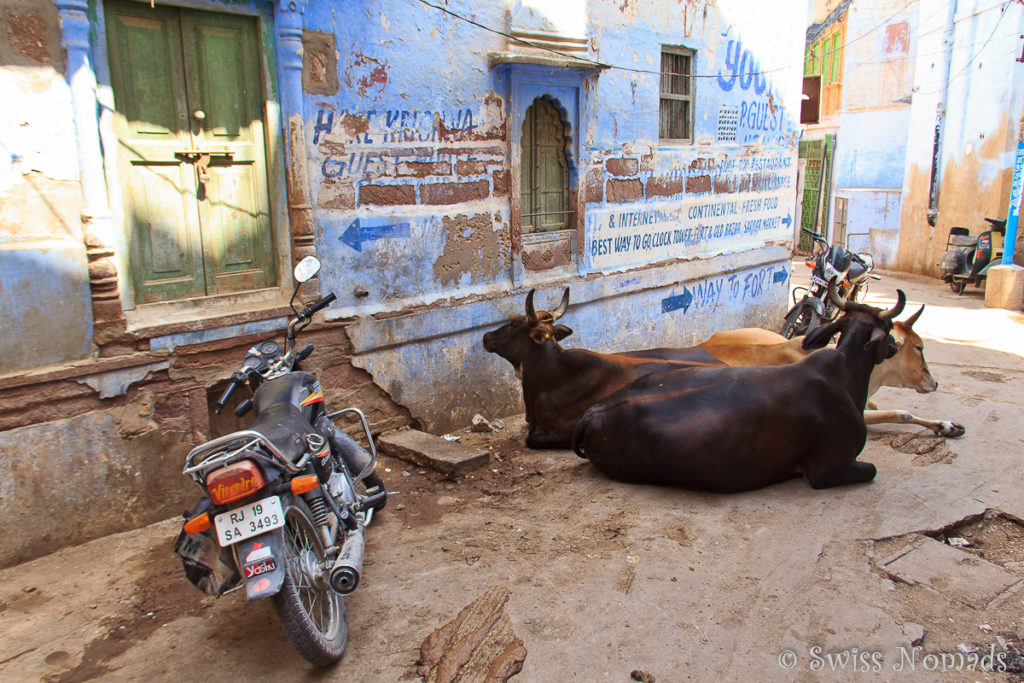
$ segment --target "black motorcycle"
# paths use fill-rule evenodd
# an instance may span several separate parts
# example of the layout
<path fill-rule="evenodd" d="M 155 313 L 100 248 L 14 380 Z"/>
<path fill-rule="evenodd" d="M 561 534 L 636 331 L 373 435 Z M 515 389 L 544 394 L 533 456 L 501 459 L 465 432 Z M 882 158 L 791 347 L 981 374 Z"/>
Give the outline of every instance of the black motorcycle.
<path fill-rule="evenodd" d="M 840 312 L 828 295 L 828 282 L 834 278 L 837 283 L 836 291 L 838 298 L 844 301 L 861 301 L 867 291 L 869 279 L 881 279 L 873 272 L 874 262 L 870 253 L 855 253 L 838 244 L 833 245 L 816 233 L 802 227 L 802 231 L 813 239 L 812 258 L 804 263 L 811 269 L 810 286 L 794 288 L 792 294 L 794 305 L 786 314 L 780 333 L 787 338 L 804 335 L 819 325 L 834 321 Z"/>
<path fill-rule="evenodd" d="M 335 663 L 344 653 L 348 632 L 343 597 L 357 588 L 362 568 L 365 527 L 371 522 L 374 511 L 385 507 L 387 494 L 379 474 L 375 472 L 376 449 L 364 415 L 354 407 L 328 414 L 318 377 L 300 369 L 298 364 L 314 350 L 310 343 L 296 351 L 296 335 L 310 323 L 312 316 L 336 298 L 332 293 L 300 311 L 293 305 L 300 285 L 316 276 L 321 264 L 315 257 L 307 257 L 295 267 L 296 288 L 290 304 L 295 317 L 288 322 L 284 347 L 274 341 L 261 342 L 248 351 L 216 406 L 219 413 L 238 386 L 245 385 L 255 393 L 234 409 L 239 418 L 253 411 L 252 425 L 198 446 L 186 456 L 184 472 L 198 484 L 204 495 L 193 510 L 185 513 L 184 527 L 175 546 L 190 582 L 215 597 L 243 584 L 248 600 L 270 598 L 288 637 L 301 655 L 316 666 Z M 345 412 L 359 417 L 369 445 L 369 452 L 337 427 L 333 420 Z"/>
<path fill-rule="evenodd" d="M 1001 262 L 1006 224 L 1004 219 L 984 218 L 990 225 L 989 229 L 976 236 L 970 236 L 968 228 L 951 226 L 947 240 L 946 251 L 938 265 L 942 280 L 948 283 L 951 290 L 959 295 L 963 293 L 968 283 L 972 283 L 978 287 L 982 287 L 991 266 Z"/>

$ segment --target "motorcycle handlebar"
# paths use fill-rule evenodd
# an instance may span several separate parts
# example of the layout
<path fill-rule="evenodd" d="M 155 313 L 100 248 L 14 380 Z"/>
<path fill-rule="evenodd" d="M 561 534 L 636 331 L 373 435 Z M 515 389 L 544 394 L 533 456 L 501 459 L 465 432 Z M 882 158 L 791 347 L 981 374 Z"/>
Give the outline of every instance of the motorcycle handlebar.
<path fill-rule="evenodd" d="M 303 318 L 310 318 L 313 314 L 327 306 L 336 299 L 336 295 L 332 292 L 331 292 L 321 300 L 310 306 L 303 311 Z"/>
<path fill-rule="evenodd" d="M 216 403 L 215 413 L 219 414 L 227 402 L 230 397 L 240 384 L 246 380 L 245 376 L 242 372 L 237 372 L 232 375 L 232 379 L 228 386 Z"/>

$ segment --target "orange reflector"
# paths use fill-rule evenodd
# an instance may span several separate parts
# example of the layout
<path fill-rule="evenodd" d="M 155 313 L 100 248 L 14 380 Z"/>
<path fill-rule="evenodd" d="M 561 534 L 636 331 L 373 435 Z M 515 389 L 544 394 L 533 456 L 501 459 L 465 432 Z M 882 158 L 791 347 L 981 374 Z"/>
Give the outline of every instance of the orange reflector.
<path fill-rule="evenodd" d="M 814 269 L 815 265 L 813 261 L 805 261 L 805 265 L 809 268 Z"/>
<path fill-rule="evenodd" d="M 847 282 L 843 282 L 841 286 L 845 289 L 851 289 L 852 286 L 851 283 Z"/>
<path fill-rule="evenodd" d="M 213 523 L 208 512 L 203 512 L 203 513 L 187 521 L 184 526 L 184 530 L 186 534 L 196 534 L 201 533 L 211 527 Z"/>
<path fill-rule="evenodd" d="M 312 490 L 319 487 L 320 483 L 317 475 L 313 474 L 314 475 L 305 475 L 297 477 L 291 480 L 290 484 L 292 492 L 296 494 L 301 494 Z"/>
<path fill-rule="evenodd" d="M 260 469 L 253 460 L 242 460 L 210 473 L 206 480 L 206 486 L 212 501 L 218 505 L 223 505 L 246 497 L 254 493 L 265 485 L 265 480 Z"/>

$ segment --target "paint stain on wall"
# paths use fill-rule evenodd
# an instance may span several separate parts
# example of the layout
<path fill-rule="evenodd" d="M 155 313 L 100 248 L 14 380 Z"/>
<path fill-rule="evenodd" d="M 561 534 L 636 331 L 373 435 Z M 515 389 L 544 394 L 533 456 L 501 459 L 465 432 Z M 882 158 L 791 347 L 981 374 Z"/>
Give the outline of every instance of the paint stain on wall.
<path fill-rule="evenodd" d="M 345 74 L 345 83 L 350 88 L 356 89 L 360 98 L 365 97 L 368 91 L 376 89 L 378 95 L 383 92 L 388 83 L 388 63 L 354 51 L 352 63 L 347 67 Z"/>
<path fill-rule="evenodd" d="M 458 283 L 465 273 L 470 273 L 473 281 L 489 281 L 495 279 L 505 266 L 508 249 L 507 238 L 503 237 L 505 230 L 495 231 L 491 217 L 487 214 L 475 214 L 471 216 L 460 214 L 454 217 L 443 217 L 443 225 L 446 235 L 446 241 L 443 255 L 434 263 L 433 271 L 436 278 L 444 286 Z"/>
<path fill-rule="evenodd" d="M 338 61 L 334 43 L 334 35 L 318 31 L 303 30 L 302 41 L 303 50 L 302 69 L 302 91 L 313 94 L 333 95 L 339 91 Z"/>

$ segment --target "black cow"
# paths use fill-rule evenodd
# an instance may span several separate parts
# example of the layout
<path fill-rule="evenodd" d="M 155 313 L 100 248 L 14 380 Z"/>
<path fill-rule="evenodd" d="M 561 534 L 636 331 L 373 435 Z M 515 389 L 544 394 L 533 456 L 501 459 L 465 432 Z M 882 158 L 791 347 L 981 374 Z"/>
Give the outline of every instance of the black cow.
<path fill-rule="evenodd" d="M 724 492 L 758 489 L 802 474 L 815 489 L 870 481 L 875 477 L 876 467 L 856 460 L 866 441 L 864 411 L 872 367 L 897 351 L 891 332 L 893 318 L 902 311 L 906 298 L 901 290 L 895 307 L 887 311 L 838 299 L 832 290 L 831 297 L 846 312 L 837 322 L 814 329 L 803 341 L 806 348 L 823 348 L 834 334 L 841 333 L 837 349 L 820 349 L 795 364 L 773 367 L 697 368 L 659 372 L 641 378 L 587 410 L 573 431 L 573 449 L 612 479 Z"/>
<path fill-rule="evenodd" d="M 534 289 L 526 297 L 526 315 L 514 318 L 499 328 L 483 335 L 483 348 L 508 360 L 521 380 L 528 427 L 527 445 L 531 448 L 569 448 L 573 427 L 588 407 L 645 374 L 661 370 L 691 367 L 718 367 L 724 365 L 705 350 L 695 347 L 687 349 L 664 349 L 628 354 L 601 354 L 581 349 L 562 349 L 557 342 L 572 334 L 571 328 L 555 323 L 567 310 L 570 290 L 566 287 L 559 305 L 554 311 L 535 311 L 533 301 Z"/>

